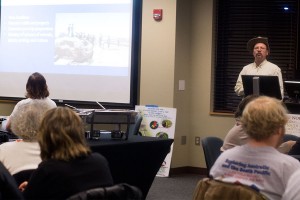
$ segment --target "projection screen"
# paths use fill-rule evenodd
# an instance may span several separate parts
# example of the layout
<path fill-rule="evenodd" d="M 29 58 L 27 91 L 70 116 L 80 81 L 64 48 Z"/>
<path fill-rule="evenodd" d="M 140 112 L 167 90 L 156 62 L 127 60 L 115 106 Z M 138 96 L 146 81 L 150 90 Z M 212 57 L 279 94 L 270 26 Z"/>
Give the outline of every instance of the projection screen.
<path fill-rule="evenodd" d="M 81 103 L 101 102 L 105 104 L 132 106 L 136 103 L 137 81 L 137 75 L 139 60 L 141 4 L 134 0 L 25 0 L 1 0 L 1 35 L 0 58 L 0 99 L 13 99 L 24 98 L 26 83 L 29 75 L 36 71 L 42 73 L 46 78 L 50 93 L 50 98 L 62 103 L 74 102 Z"/>

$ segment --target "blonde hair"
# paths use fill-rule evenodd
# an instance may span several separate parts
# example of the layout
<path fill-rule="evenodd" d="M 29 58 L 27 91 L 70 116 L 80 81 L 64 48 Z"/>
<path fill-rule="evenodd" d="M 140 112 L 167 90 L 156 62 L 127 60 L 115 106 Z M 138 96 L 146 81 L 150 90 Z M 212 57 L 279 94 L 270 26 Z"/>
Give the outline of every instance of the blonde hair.
<path fill-rule="evenodd" d="M 39 130 L 38 141 L 40 145 L 41 151 L 41 156 L 42 160 L 54 159 L 68 161 L 75 158 L 87 155 L 91 152 L 89 147 L 87 145 L 84 136 L 84 126 L 81 118 L 75 112 L 68 108 L 64 107 L 58 107 L 47 111 L 42 122 Z"/>
<path fill-rule="evenodd" d="M 255 99 L 248 104 L 247 105 L 244 110 L 241 118 L 242 126 L 246 133 L 252 138 L 258 141 L 261 141 L 268 138 L 272 135 L 276 133 L 276 132 L 280 127 L 284 127 L 288 120 L 287 109 L 283 106 L 282 102 L 276 99 L 270 97 L 262 96 Z"/>
<path fill-rule="evenodd" d="M 11 117 L 10 122 L 11 120 L 11 126 L 12 132 L 20 138 L 27 142 L 33 142 L 37 141 L 37 139 L 38 129 L 42 120 L 43 116 L 46 111 L 50 109 L 50 106 L 38 100 L 34 100 L 30 102 L 19 106 L 18 109 L 18 113 Z"/>

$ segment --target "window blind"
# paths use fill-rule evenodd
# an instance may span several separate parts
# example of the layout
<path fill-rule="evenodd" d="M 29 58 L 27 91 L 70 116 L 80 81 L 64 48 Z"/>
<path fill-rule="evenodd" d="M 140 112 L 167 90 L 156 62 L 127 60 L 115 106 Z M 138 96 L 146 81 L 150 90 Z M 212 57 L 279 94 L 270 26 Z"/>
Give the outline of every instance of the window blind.
<path fill-rule="evenodd" d="M 213 112 L 218 113 L 233 113 L 241 99 L 235 94 L 234 89 L 235 84 L 242 67 L 254 61 L 252 53 L 248 52 L 246 48 L 246 44 L 249 39 L 259 36 L 268 37 L 270 48 L 270 54 L 267 59 L 280 67 L 282 71 L 283 80 L 292 80 L 299 79 L 299 69 L 297 69 L 297 48 L 299 43 L 298 38 L 298 23 L 299 5 L 298 0 L 226 0 L 216 0 L 215 9 L 215 56 L 213 97 L 214 95 Z"/>

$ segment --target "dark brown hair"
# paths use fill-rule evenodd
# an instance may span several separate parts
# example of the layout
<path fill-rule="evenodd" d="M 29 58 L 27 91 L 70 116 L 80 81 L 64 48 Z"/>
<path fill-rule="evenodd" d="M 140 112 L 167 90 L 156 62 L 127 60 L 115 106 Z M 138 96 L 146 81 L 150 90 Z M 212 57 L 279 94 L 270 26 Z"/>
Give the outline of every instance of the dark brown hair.
<path fill-rule="evenodd" d="M 46 83 L 46 80 L 43 75 L 37 72 L 36 72 L 29 76 L 26 86 L 26 90 L 27 92 L 25 96 L 27 97 L 25 98 L 38 99 L 42 99 L 48 97 L 49 95 L 48 87 Z"/>
<path fill-rule="evenodd" d="M 239 118 L 241 117 L 244 110 L 247 104 L 258 97 L 260 96 L 258 95 L 256 95 L 252 94 L 254 95 L 249 95 L 242 99 L 242 100 L 239 104 L 235 113 L 235 118 Z"/>

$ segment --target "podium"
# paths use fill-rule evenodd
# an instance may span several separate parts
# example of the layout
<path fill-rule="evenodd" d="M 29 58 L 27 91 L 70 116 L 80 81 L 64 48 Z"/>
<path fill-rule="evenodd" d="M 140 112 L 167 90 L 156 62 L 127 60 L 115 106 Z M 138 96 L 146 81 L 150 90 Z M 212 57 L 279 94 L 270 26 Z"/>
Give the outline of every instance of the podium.
<path fill-rule="evenodd" d="M 252 95 L 252 94 L 257 95 L 263 95 L 275 98 L 282 100 L 282 96 L 280 88 L 279 80 L 278 76 L 260 75 L 242 75 L 242 79 L 244 91 L 245 96 Z"/>
<path fill-rule="evenodd" d="M 127 140 L 128 139 L 129 129 L 130 124 L 134 124 L 135 122 L 135 118 L 138 112 L 133 110 L 119 109 L 77 109 L 79 115 L 83 120 L 86 124 L 90 124 L 90 133 L 94 133 L 94 125 L 97 124 L 118 124 L 119 126 L 119 131 L 121 131 L 121 124 L 126 124 L 127 128 L 125 134 L 125 140 Z"/>

